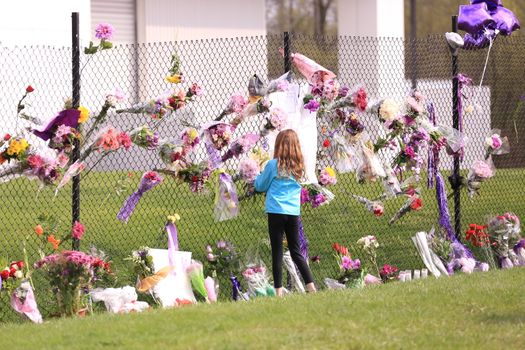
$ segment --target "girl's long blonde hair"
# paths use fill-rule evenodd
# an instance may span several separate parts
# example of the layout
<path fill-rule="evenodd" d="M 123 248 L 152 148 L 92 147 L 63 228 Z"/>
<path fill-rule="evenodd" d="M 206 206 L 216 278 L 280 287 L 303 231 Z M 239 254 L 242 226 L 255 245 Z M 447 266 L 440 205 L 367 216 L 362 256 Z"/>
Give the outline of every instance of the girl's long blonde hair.
<path fill-rule="evenodd" d="M 276 158 L 278 162 L 278 172 L 280 176 L 292 176 L 297 181 L 302 180 L 305 171 L 304 166 L 304 161 L 298 137 L 296 132 L 290 129 L 280 131 L 276 138 L 274 150 L 274 158 Z"/>

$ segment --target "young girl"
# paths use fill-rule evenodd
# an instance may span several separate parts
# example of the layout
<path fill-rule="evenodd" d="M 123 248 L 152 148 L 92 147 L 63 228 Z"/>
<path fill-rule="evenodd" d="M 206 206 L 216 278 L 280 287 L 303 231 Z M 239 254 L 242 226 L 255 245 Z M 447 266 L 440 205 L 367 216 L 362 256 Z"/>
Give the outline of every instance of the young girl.
<path fill-rule="evenodd" d="M 268 217 L 268 224 L 272 253 L 272 268 L 275 288 L 277 296 L 282 296 L 283 292 L 282 287 L 283 231 L 285 234 L 292 259 L 302 275 L 307 291 L 312 292 L 316 290 L 313 281 L 313 276 L 307 264 L 300 251 L 299 242 L 299 231 L 300 199 L 301 187 L 299 183 L 304 174 L 304 162 L 297 134 L 292 129 L 280 131 L 276 139 L 274 150 L 274 158 L 268 162 L 262 173 L 258 175 L 255 181 L 255 190 L 259 192 L 267 192 L 265 206 Z"/>

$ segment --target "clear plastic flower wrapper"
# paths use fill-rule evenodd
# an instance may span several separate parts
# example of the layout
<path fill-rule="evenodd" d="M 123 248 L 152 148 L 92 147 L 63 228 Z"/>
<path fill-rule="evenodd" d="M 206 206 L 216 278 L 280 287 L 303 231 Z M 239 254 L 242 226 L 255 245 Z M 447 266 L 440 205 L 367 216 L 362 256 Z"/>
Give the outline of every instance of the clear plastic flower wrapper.
<path fill-rule="evenodd" d="M 136 145 L 140 147 L 145 149 L 152 150 L 156 149 L 159 143 L 159 136 L 157 132 L 150 130 L 148 126 L 142 126 L 135 129 L 130 132 L 131 141 Z"/>
<path fill-rule="evenodd" d="M 521 230 L 519 217 L 510 211 L 504 214 L 494 217 L 488 222 L 487 231 L 489 235 L 492 248 L 500 264 L 501 268 L 510 268 L 521 265 L 519 257 L 516 253 L 517 250 L 521 256 L 520 245 L 522 239 L 520 235 Z"/>
<path fill-rule="evenodd" d="M 248 286 L 248 292 L 251 298 L 259 296 L 275 296 L 275 291 L 274 287 L 270 284 L 268 275 L 266 267 L 262 261 L 255 263 L 249 263 L 244 271 L 241 272 Z"/>
<path fill-rule="evenodd" d="M 423 207 L 423 203 L 418 193 L 416 193 L 412 195 L 408 197 L 408 198 L 401 208 L 397 211 L 391 219 L 390 218 L 389 224 L 393 224 L 394 223 L 409 212 L 411 211 L 415 211 L 419 210 Z"/>
<path fill-rule="evenodd" d="M 336 133 L 333 137 L 333 156 L 335 159 L 336 168 L 339 173 L 348 173 L 354 171 L 359 165 L 360 160 L 356 154 L 356 150 L 348 142 L 343 136 Z"/>
<path fill-rule="evenodd" d="M 356 200 L 365 205 L 366 209 L 371 212 L 374 216 L 379 217 L 383 215 L 384 213 L 384 207 L 381 201 L 373 201 L 361 196 L 356 195 L 352 195 Z"/>
<path fill-rule="evenodd" d="M 506 154 L 510 152 L 510 147 L 508 139 L 506 136 L 504 137 L 501 136 L 501 129 L 492 129 L 486 137 L 484 141 L 484 145 L 486 149 L 485 159 L 488 159 L 492 155 L 499 155 Z"/>
<path fill-rule="evenodd" d="M 235 184 L 233 182 L 232 178 L 229 174 L 224 171 L 220 171 L 218 175 L 218 183 L 215 195 L 215 201 L 214 214 L 215 220 L 219 221 L 223 221 L 231 219 L 236 217 L 239 212 L 238 201 Z"/>
<path fill-rule="evenodd" d="M 91 291 L 90 294 L 94 302 L 103 301 L 107 311 L 111 313 L 119 313 L 140 312 L 149 308 L 149 304 L 146 302 L 137 300 L 138 297 L 135 288 L 131 286 L 127 286 L 119 288 L 98 288 Z"/>
<path fill-rule="evenodd" d="M 382 178 L 386 177 L 385 171 L 379 159 L 372 149 L 363 144 L 361 146 L 361 155 L 362 161 L 356 172 L 357 179 L 359 183 L 367 182 L 374 182 Z"/>
<path fill-rule="evenodd" d="M 297 291 L 301 293 L 305 293 L 305 288 L 301 279 L 298 274 L 296 266 L 292 260 L 290 252 L 287 250 L 283 255 L 283 262 L 284 268 L 288 271 L 289 277 L 290 275 L 292 289 Z"/>
<path fill-rule="evenodd" d="M 481 183 L 494 176 L 496 170 L 490 157 L 485 160 L 478 160 L 473 162 L 468 174 L 467 179 L 467 183 L 468 197 L 472 198 L 476 195 L 481 187 Z"/>
<path fill-rule="evenodd" d="M 159 148 L 159 154 L 161 159 L 169 170 L 176 172 L 188 166 L 186 155 L 184 147 L 181 143 L 169 142 L 162 142 Z"/>
<path fill-rule="evenodd" d="M 323 205 L 327 204 L 336 197 L 334 194 L 326 188 L 319 184 L 314 183 L 302 185 L 301 194 L 301 204 L 310 203 L 313 209 Z"/>

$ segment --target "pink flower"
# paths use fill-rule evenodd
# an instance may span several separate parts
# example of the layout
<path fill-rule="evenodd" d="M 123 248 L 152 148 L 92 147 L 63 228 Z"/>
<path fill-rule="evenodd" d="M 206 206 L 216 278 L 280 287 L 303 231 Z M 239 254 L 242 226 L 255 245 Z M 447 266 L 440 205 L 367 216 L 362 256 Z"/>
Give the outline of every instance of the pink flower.
<path fill-rule="evenodd" d="M 43 167 L 44 165 L 44 161 L 42 157 L 38 155 L 30 155 L 27 159 L 27 161 L 31 169 L 39 169 Z"/>
<path fill-rule="evenodd" d="M 487 137 L 485 141 L 485 145 L 489 148 L 496 150 L 500 148 L 502 146 L 503 142 L 500 135 L 496 134 L 494 134 L 489 137 Z"/>
<path fill-rule="evenodd" d="M 276 107 L 271 110 L 270 115 L 270 122 L 273 127 L 277 130 L 279 131 L 283 129 L 286 125 L 288 117 L 287 113 L 283 110 L 277 107 Z"/>
<path fill-rule="evenodd" d="M 278 91 L 287 91 L 289 88 L 289 82 L 285 79 L 284 79 L 280 81 L 279 82 L 277 87 Z"/>
<path fill-rule="evenodd" d="M 367 95 L 365 89 L 361 87 L 353 94 L 353 101 L 354 105 L 362 111 L 366 109 L 368 103 L 367 100 Z"/>
<path fill-rule="evenodd" d="M 130 136 L 125 132 L 121 132 L 117 137 L 119 144 L 123 146 L 126 150 L 130 148 L 132 146 L 132 142 Z"/>
<path fill-rule="evenodd" d="M 482 160 L 476 160 L 472 165 L 472 170 L 475 175 L 479 178 L 486 179 L 490 178 L 494 175 L 493 172 L 492 168 L 486 162 Z"/>
<path fill-rule="evenodd" d="M 85 232 L 85 228 L 84 225 L 77 221 L 75 221 L 75 222 L 72 229 L 72 233 L 71 233 L 73 238 L 79 240 L 81 239 Z"/>
<path fill-rule="evenodd" d="M 203 94 L 203 90 L 201 86 L 196 83 L 193 83 L 191 87 L 190 86 L 190 91 L 192 95 L 194 95 L 199 96 Z"/>
<path fill-rule="evenodd" d="M 414 97 L 409 96 L 406 101 L 409 106 L 414 112 L 418 113 L 422 113 L 423 111 L 423 110 L 422 106 L 418 103 Z"/>
<path fill-rule="evenodd" d="M 62 152 L 58 155 L 57 159 L 59 167 L 63 168 L 67 165 L 69 161 L 69 157 L 63 152 Z"/>
<path fill-rule="evenodd" d="M 238 94 L 231 96 L 231 97 L 227 107 L 226 110 L 230 112 L 240 113 L 244 109 L 248 102 L 247 101 L 242 95 Z"/>
<path fill-rule="evenodd" d="M 101 40 L 109 40 L 113 37 L 114 29 L 112 25 L 107 23 L 101 23 L 96 26 L 95 31 L 95 37 Z"/>
<path fill-rule="evenodd" d="M 239 172 L 241 176 L 244 181 L 249 183 L 254 181 L 260 171 L 259 164 L 254 160 L 250 158 L 242 159 L 239 165 Z"/>

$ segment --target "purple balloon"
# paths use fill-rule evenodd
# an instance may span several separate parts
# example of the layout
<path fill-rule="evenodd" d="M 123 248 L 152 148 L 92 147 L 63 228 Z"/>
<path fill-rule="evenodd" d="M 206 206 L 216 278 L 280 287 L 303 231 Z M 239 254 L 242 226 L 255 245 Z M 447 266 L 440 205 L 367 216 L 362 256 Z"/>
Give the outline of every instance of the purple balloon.
<path fill-rule="evenodd" d="M 32 131 L 35 135 L 45 141 L 53 137 L 54 127 L 61 125 L 65 125 L 74 128 L 78 128 L 78 120 L 80 116 L 80 111 L 76 109 L 68 109 L 60 112 L 57 116 L 50 120 L 46 126 L 42 130 L 38 130 L 34 129 Z"/>
<path fill-rule="evenodd" d="M 488 8 L 490 11 L 495 10 L 497 6 L 503 6 L 501 0 L 472 0 L 471 3 L 472 4 L 486 3 Z"/>
<path fill-rule="evenodd" d="M 520 24 L 518 20 L 512 11 L 507 9 L 502 6 L 498 6 L 494 11 L 490 11 L 491 16 L 495 20 L 496 24 L 495 28 L 499 30 L 501 34 L 508 36 L 514 31 L 520 28 Z"/>
<path fill-rule="evenodd" d="M 496 22 L 492 18 L 488 11 L 487 4 L 485 3 L 478 3 L 480 4 L 466 5 L 460 5 L 459 9 L 458 24 L 458 29 L 462 30 L 472 35 L 477 35 L 482 29 L 494 26 Z"/>
<path fill-rule="evenodd" d="M 491 40 L 495 39 L 496 35 L 493 29 L 486 29 L 479 32 L 478 34 L 472 35 L 469 33 L 465 34 L 464 39 L 464 44 L 463 48 L 466 50 L 472 50 L 485 48 L 489 46 Z"/>

